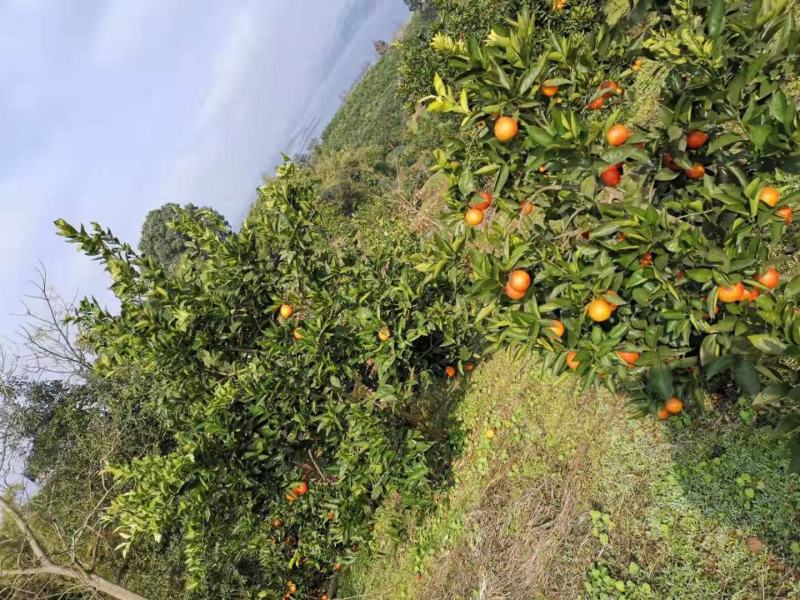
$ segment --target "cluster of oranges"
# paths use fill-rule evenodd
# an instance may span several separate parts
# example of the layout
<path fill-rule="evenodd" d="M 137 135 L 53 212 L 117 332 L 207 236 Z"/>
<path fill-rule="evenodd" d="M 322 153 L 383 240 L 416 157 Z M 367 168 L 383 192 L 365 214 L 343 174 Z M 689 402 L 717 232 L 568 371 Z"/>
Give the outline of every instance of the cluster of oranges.
<path fill-rule="evenodd" d="M 679 414 L 683 410 L 684 406 L 683 402 L 678 398 L 674 396 L 667 400 L 663 406 L 658 409 L 657 413 L 658 419 L 665 420 L 671 416 Z"/>
<path fill-rule="evenodd" d="M 746 300 L 751 302 L 757 299 L 760 294 L 759 290 L 755 288 L 748 290 L 741 281 L 729 286 L 719 286 L 717 290 L 718 298 L 722 303 L 733 303 Z M 780 274 L 775 267 L 769 267 L 766 271 L 757 277 L 757 281 L 766 288 L 770 290 L 777 288 L 780 282 Z"/>
<path fill-rule="evenodd" d="M 521 269 L 517 269 L 510 272 L 504 290 L 505 294 L 512 300 L 521 300 L 525 295 L 531 284 L 531 278 L 527 271 Z"/>

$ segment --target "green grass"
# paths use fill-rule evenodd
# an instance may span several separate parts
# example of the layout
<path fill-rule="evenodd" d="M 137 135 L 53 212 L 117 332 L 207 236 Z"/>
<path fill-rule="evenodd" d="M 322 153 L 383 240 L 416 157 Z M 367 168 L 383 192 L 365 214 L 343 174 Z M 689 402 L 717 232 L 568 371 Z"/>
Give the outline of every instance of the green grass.
<path fill-rule="evenodd" d="M 432 515 L 400 515 L 387 510 L 382 517 L 385 527 L 375 542 L 373 555 L 346 569 L 339 595 L 384 598 L 618 598 L 620 586 L 628 598 L 748 598 L 783 597 L 799 592 L 796 545 L 800 540 L 800 478 L 789 473 L 786 451 L 769 430 L 706 419 L 690 421 L 689 417 L 666 424 L 628 418 L 623 401 L 604 392 L 579 393 L 571 376 L 557 378 L 540 374 L 536 359 L 501 353 L 480 367 L 472 377 L 455 416 L 462 425 L 455 435 L 465 437 L 463 454 L 453 463 L 454 485 L 442 493 Z M 766 545 L 754 554 L 746 542 L 753 535 Z M 409 531 L 406 540 L 398 540 L 398 521 Z"/>
<path fill-rule="evenodd" d="M 404 129 L 408 114 L 404 107 L 397 89 L 398 85 L 398 68 L 400 59 L 398 49 L 392 48 L 373 66 L 366 73 L 350 92 L 339 110 L 325 129 L 321 136 L 322 144 L 327 150 L 339 150 L 346 147 L 356 147 L 374 145 L 384 148 L 387 153 L 397 143 Z"/>

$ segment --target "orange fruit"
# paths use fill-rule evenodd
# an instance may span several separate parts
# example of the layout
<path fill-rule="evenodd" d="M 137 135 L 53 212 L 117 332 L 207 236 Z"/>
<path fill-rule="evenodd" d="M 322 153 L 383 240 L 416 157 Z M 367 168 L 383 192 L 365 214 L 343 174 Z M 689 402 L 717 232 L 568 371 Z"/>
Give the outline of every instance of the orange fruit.
<path fill-rule="evenodd" d="M 697 149 L 703 146 L 707 142 L 708 138 L 708 134 L 702 131 L 697 130 L 693 130 L 688 132 L 687 136 L 686 141 L 687 148 L 692 149 Z"/>
<path fill-rule="evenodd" d="M 623 93 L 623 88 L 619 86 L 616 82 L 611 80 L 608 80 L 603 82 L 600 86 L 601 89 L 608 89 L 615 94 L 619 95 Z M 605 94 L 604 97 L 606 98 L 611 97 L 611 94 Z"/>
<path fill-rule="evenodd" d="M 749 290 L 746 290 L 744 295 L 743 300 L 747 300 L 751 302 L 755 301 L 760 296 L 760 292 L 757 288 L 753 288 Z"/>
<path fill-rule="evenodd" d="M 468 372 L 470 372 L 474 370 L 474 364 L 471 362 L 467 362 L 464 366 L 464 370 Z"/>
<path fill-rule="evenodd" d="M 542 85 L 541 88 L 542 94 L 547 97 L 551 97 L 555 95 L 559 90 L 559 86 L 550 86 Z"/>
<path fill-rule="evenodd" d="M 391 336 L 391 333 L 388 327 L 384 327 L 379 330 L 378 334 L 377 334 L 379 339 L 381 342 L 385 342 L 389 340 Z"/>
<path fill-rule="evenodd" d="M 546 166 L 544 165 L 542 165 L 538 167 L 538 172 L 541 173 L 545 173 L 547 170 Z"/>
<path fill-rule="evenodd" d="M 778 203 L 780 199 L 780 192 L 776 188 L 769 186 L 765 186 L 761 191 L 759 195 L 759 199 L 766 204 L 771 207 L 775 207 Z"/>
<path fill-rule="evenodd" d="M 723 286 L 718 286 L 718 299 L 725 303 L 737 302 L 743 299 L 745 294 L 745 288 L 742 282 L 739 282 L 729 287 Z"/>
<path fill-rule="evenodd" d="M 793 221 L 793 211 L 791 207 L 785 206 L 776 210 L 776 215 L 782 218 L 786 224 L 791 224 Z"/>
<path fill-rule="evenodd" d="M 319 600 L 329 600 L 329 596 L 327 593 L 323 593 L 320 597 Z"/>
<path fill-rule="evenodd" d="M 514 138 L 518 133 L 519 129 L 518 122 L 514 118 L 507 116 L 503 116 L 498 118 L 494 126 L 494 134 L 497 140 L 504 143 Z"/>
<path fill-rule="evenodd" d="M 616 354 L 621 360 L 631 366 L 637 362 L 640 357 L 640 353 L 633 351 L 617 351 Z"/>
<path fill-rule="evenodd" d="M 339 564 L 338 562 L 334 564 L 333 569 L 336 572 L 338 572 L 341 568 L 340 562 Z"/>
<path fill-rule="evenodd" d="M 296 328 L 292 331 L 292 335 L 295 340 L 299 341 L 303 339 L 304 339 L 304 335 L 301 330 Z"/>
<path fill-rule="evenodd" d="M 483 222 L 484 218 L 484 214 L 483 210 L 475 208 L 469 208 L 466 212 L 464 218 L 465 222 L 469 225 L 473 227 L 479 225 Z"/>
<path fill-rule="evenodd" d="M 297 587 L 293 582 L 289 581 L 287 585 L 287 590 L 291 593 L 293 594 L 297 592 Z"/>
<path fill-rule="evenodd" d="M 640 70 L 644 62 L 644 58 L 637 58 L 634 62 L 631 67 L 633 71 L 637 71 Z"/>
<path fill-rule="evenodd" d="M 653 262 L 653 258 L 652 254 L 648 252 L 644 254 L 640 260 L 640 265 L 644 267 L 646 267 L 651 266 Z"/>
<path fill-rule="evenodd" d="M 288 304 L 285 303 L 280 306 L 280 315 L 285 319 L 290 318 L 294 312 L 292 307 Z"/>
<path fill-rule="evenodd" d="M 695 180 L 702 179 L 705 173 L 705 167 L 701 164 L 697 163 L 693 165 L 693 166 L 686 170 L 687 177 Z"/>
<path fill-rule="evenodd" d="M 294 493 L 290 491 L 286 494 L 286 498 L 288 502 L 292 503 L 296 501 L 297 498 L 295 493 Z"/>
<path fill-rule="evenodd" d="M 276 518 L 273 519 L 272 524 L 275 529 L 282 527 L 283 523 L 281 519 L 276 517 Z"/>
<path fill-rule="evenodd" d="M 669 418 L 671 413 L 664 407 L 660 407 L 657 412 L 657 415 L 660 420 L 665 420 Z"/>
<path fill-rule="evenodd" d="M 525 216 L 530 214 L 534 211 L 534 206 L 532 202 L 528 201 L 523 201 L 520 206 L 520 211 L 521 215 Z"/>
<path fill-rule="evenodd" d="M 676 414 L 680 413 L 683 409 L 684 405 L 682 401 L 676 397 L 671 397 L 665 404 L 664 408 L 671 414 Z"/>
<path fill-rule="evenodd" d="M 631 135 L 631 131 L 625 126 L 621 124 L 615 124 L 610 128 L 606 134 L 606 138 L 609 144 L 613 146 L 619 146 L 625 143 Z"/>
<path fill-rule="evenodd" d="M 603 322 L 609 319 L 613 312 L 612 305 L 600 298 L 593 299 L 587 307 L 587 313 L 592 320 L 596 322 Z"/>
<path fill-rule="evenodd" d="M 302 482 L 295 487 L 293 491 L 298 495 L 305 495 L 308 491 L 308 485 L 304 482 Z"/>
<path fill-rule="evenodd" d="M 587 105 L 587 109 L 592 111 L 600 109 L 604 104 L 604 98 L 605 97 L 601 96 L 593 100 Z"/>
<path fill-rule="evenodd" d="M 617 186 L 620 182 L 621 178 L 621 175 L 618 168 L 614 165 L 607 168 L 600 173 L 600 179 L 606 186 L 613 187 Z"/>
<path fill-rule="evenodd" d="M 445 369 L 445 373 L 447 377 L 451 378 L 455 377 L 456 373 L 456 369 L 452 366 L 448 365 Z"/>
<path fill-rule="evenodd" d="M 504 293 L 512 300 L 521 300 L 525 295 L 527 291 L 519 291 L 507 284 L 504 288 Z"/>
<path fill-rule="evenodd" d="M 580 362 L 576 360 L 577 352 L 573 351 L 567 353 L 566 358 L 566 364 L 570 369 L 574 370 L 578 368 L 580 364 Z"/>
<path fill-rule="evenodd" d="M 663 164 L 668 168 L 674 172 L 680 172 L 681 168 L 675 161 L 670 153 L 664 153 L 663 158 Z"/>
<path fill-rule="evenodd" d="M 327 520 L 330 521 L 334 520 L 335 519 L 335 515 L 334 511 L 330 510 L 329 510 L 326 515 Z"/>
<path fill-rule="evenodd" d="M 555 320 L 552 325 L 547 328 L 554 333 L 557 337 L 561 338 L 565 331 L 565 327 L 562 321 L 558 320 Z"/>
<path fill-rule="evenodd" d="M 471 204 L 471 208 L 480 210 L 484 210 L 488 208 L 491 204 L 493 200 L 493 195 L 487 192 L 483 191 L 476 194 L 482 199 L 482 201 Z"/>
<path fill-rule="evenodd" d="M 772 290 L 778 287 L 780 280 L 780 274 L 775 267 L 769 267 L 766 272 L 765 272 L 758 277 L 757 281 L 767 288 Z"/>
<path fill-rule="evenodd" d="M 527 271 L 520 269 L 514 269 L 509 274 L 507 285 L 520 292 L 525 292 L 531 286 L 531 278 Z"/>

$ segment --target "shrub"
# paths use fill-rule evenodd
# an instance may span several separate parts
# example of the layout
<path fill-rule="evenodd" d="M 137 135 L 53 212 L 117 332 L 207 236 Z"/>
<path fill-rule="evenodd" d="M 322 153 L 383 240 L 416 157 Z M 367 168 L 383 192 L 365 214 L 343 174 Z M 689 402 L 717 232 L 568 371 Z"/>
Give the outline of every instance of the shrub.
<path fill-rule="evenodd" d="M 769 260 L 769 243 L 778 241 L 786 231 L 785 211 L 797 208 L 800 193 L 775 191 L 781 172 L 799 170 L 797 109 L 780 89 L 781 79 L 796 69 L 798 38 L 793 15 L 780 3 L 729 6 L 722 0 L 691 4 L 680 2 L 636 19 L 658 24 L 630 45 L 620 33 L 623 23 L 587 36 L 551 37 L 540 54 L 537 29 L 526 11 L 508 28 L 496 27 L 483 44 L 469 39 L 449 61 L 458 72 L 460 95 L 438 78 L 429 109 L 462 115 L 462 136 L 438 152 L 438 168 L 451 177 L 451 236 L 466 242 L 473 269 L 472 295 L 486 304 L 480 317 L 495 344 L 515 343 L 548 351 L 546 363 L 555 370 L 573 367 L 587 385 L 603 383 L 615 389 L 622 381 L 641 411 L 668 417 L 664 404 L 672 397 L 699 404 L 710 381 L 728 372 L 743 394 L 756 397 L 767 383 L 763 399 L 790 396 L 796 412 L 799 380 L 795 362 L 800 355 L 799 278 L 777 282 L 761 276 L 781 262 Z M 664 77 L 659 120 L 647 127 L 617 123 L 630 76 L 643 60 L 657 61 Z M 463 224 L 463 213 L 481 188 L 495 194 L 482 225 L 471 229 Z M 502 290 L 512 269 L 527 270 L 534 282 L 528 291 Z M 518 121 L 520 133 L 504 144 L 492 132 L 513 135 Z M 786 418 L 784 428 L 793 431 L 799 423 Z M 665 407 L 680 411 L 679 401 Z"/>
<path fill-rule="evenodd" d="M 125 488 L 108 510 L 128 548 L 144 536 L 154 540 L 179 539 L 184 551 L 190 589 L 209 591 L 221 572 L 230 581 L 235 570 L 251 590 L 279 599 L 291 580 L 303 594 L 317 593 L 338 564 L 350 561 L 370 537 L 372 520 L 382 501 L 391 495 L 404 505 L 424 503 L 432 476 L 425 427 L 408 412 L 408 403 L 422 386 L 441 379 L 445 366 L 471 357 L 473 344 L 455 295 L 461 272 L 454 267 L 426 286 L 403 249 L 389 248 L 380 256 L 366 256 L 351 246 L 335 247 L 322 233 L 317 188 L 304 171 L 286 163 L 274 180 L 260 189 L 261 198 L 240 232 L 221 239 L 212 213 L 203 213 L 203 219 L 183 218 L 175 227 L 186 239 L 187 254 L 177 275 L 169 279 L 156 265 L 96 226 L 91 233 L 59 221 L 59 232 L 106 265 L 122 309 L 114 316 L 92 301 L 84 300 L 76 317 L 86 342 L 96 355 L 97 374 L 108 377 L 121 370 L 135 370 L 151 384 L 143 393 L 143 409 L 155 416 L 171 437 L 144 457 L 107 469 Z M 293 306 L 293 315 L 277 316 L 282 303 Z"/>
<path fill-rule="evenodd" d="M 540 44 L 544 42 L 550 30 L 557 33 L 586 32 L 594 30 L 603 19 L 603 2 L 596 0 L 579 0 L 571 2 L 559 0 L 474 0 L 465 3 L 461 0 L 431 0 L 427 10 L 412 17 L 411 23 L 404 33 L 400 46 L 401 56 L 399 94 L 403 100 L 411 102 L 427 94 L 435 72 L 453 79 L 457 72 L 450 67 L 447 56 L 437 53 L 432 45 L 441 36 L 448 36 L 461 41 L 468 35 L 482 40 L 502 17 L 512 17 L 525 7 L 530 10 L 541 27 L 537 40 Z"/>

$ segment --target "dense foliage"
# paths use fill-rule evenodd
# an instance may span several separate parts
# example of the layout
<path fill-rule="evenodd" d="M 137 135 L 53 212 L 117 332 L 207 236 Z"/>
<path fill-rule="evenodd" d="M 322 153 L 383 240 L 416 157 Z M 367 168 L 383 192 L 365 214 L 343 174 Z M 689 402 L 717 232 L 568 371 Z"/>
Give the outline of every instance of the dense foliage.
<path fill-rule="evenodd" d="M 605 3 L 597 0 L 579 0 L 572 2 L 556 0 L 474 0 L 467 2 L 460 0 L 431 0 L 425 4 L 421 13 L 415 14 L 401 41 L 401 55 L 399 96 L 411 104 L 428 94 L 434 75 L 438 73 L 448 78 L 455 77 L 457 71 L 453 70 L 446 56 L 437 52 L 437 47 L 445 35 L 462 42 L 468 35 L 482 40 L 503 17 L 513 17 L 524 8 L 529 9 L 541 28 L 536 38 L 539 44 L 543 43 L 549 30 L 559 35 L 574 32 L 590 32 L 606 18 L 603 9 Z"/>
<path fill-rule="evenodd" d="M 691 4 L 680 2 L 631 15 L 656 25 L 630 44 L 613 27 L 588 36 L 550 37 L 543 54 L 539 54 L 537 26 L 526 11 L 509 28 L 497 27 L 484 43 L 443 44 L 459 72 L 460 96 L 439 79 L 429 109 L 463 114 L 462 135 L 439 152 L 439 168 L 452 178 L 450 222 L 454 239 L 467 239 L 473 271 L 472 295 L 486 303 L 481 315 L 492 341 L 548 350 L 548 362 L 554 369 L 574 368 L 586 383 L 624 384 L 642 409 L 665 418 L 690 402 L 701 408 L 705 388 L 722 372 L 730 372 L 742 394 L 755 397 L 766 382 L 765 402 L 788 396 L 785 430 L 796 429 L 798 374 L 795 361 L 800 357 L 800 279 L 780 281 L 781 261 L 770 257 L 770 244 L 780 240 L 800 199 L 798 192 L 780 194 L 779 176 L 799 169 L 800 120 L 795 106 L 781 90 L 781 81 L 797 67 L 798 34 L 794 17 L 784 4 L 760 3 L 746 6 L 713 0 Z M 657 61 L 664 78 L 659 119 L 648 127 L 618 123 L 627 78 L 646 60 Z M 486 213 L 474 209 L 480 189 L 495 196 Z"/>
<path fill-rule="evenodd" d="M 371 516 L 389 494 L 410 505 L 425 500 L 431 476 L 424 427 L 407 412 L 407 402 L 421 386 L 441 377 L 449 363 L 470 357 L 471 339 L 456 309 L 459 273 L 456 269 L 426 286 L 405 253 L 388 248 L 379 256 L 361 254 L 356 246 L 332 247 L 319 224 L 317 191 L 307 174 L 287 163 L 277 178 L 261 189 L 262 199 L 240 232 L 221 238 L 211 212 L 198 219 L 184 217 L 176 227 L 186 242 L 186 257 L 178 276 L 171 277 L 99 228 L 90 233 L 61 222 L 58 229 L 89 255 L 101 259 L 114 280 L 113 289 L 122 304 L 118 317 L 91 301 L 84 301 L 78 315 L 85 341 L 97 355 L 96 369 L 102 377 L 133 369 L 147 379 L 145 407 L 170 434 L 170 442 L 131 462 L 113 465 L 108 471 L 128 489 L 114 500 L 108 514 L 117 521 L 128 546 L 144 536 L 157 541 L 176 535 L 183 539 L 190 589 L 207 590 L 221 566 L 236 566 L 254 590 L 267 584 L 266 597 L 279 597 L 290 581 L 305 593 L 319 590 L 338 564 L 349 561 L 370 536 Z M 277 315 L 281 304 L 291 305 L 293 314 Z M 217 552 L 216 562 L 209 562 L 210 548 Z"/>
<path fill-rule="evenodd" d="M 224 235 L 230 231 L 230 227 L 221 215 L 212 209 L 200 209 L 190 203 L 183 207 L 174 203 L 167 203 L 157 209 L 150 211 L 147 215 L 143 224 L 139 246 L 141 252 L 151 257 L 163 268 L 169 270 L 175 266 L 185 251 L 185 239 L 171 224 L 184 214 L 200 218 L 203 210 L 213 212 L 216 222 L 220 223 L 220 233 Z"/>

